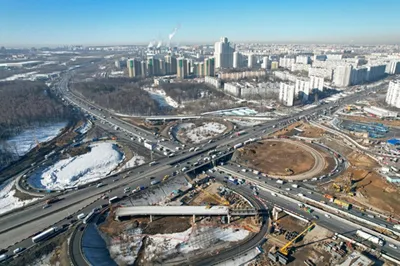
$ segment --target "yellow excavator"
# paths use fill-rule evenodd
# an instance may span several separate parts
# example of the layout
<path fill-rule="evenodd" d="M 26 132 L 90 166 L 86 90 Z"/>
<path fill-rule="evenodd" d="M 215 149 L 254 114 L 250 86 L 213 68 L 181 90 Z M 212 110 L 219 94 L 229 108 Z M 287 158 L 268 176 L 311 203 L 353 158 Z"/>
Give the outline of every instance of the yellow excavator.
<path fill-rule="evenodd" d="M 293 170 L 289 168 L 285 168 L 285 171 L 291 175 L 295 173 L 294 172 Z"/>
<path fill-rule="evenodd" d="M 341 192 L 342 189 L 341 186 L 335 183 L 332 184 L 333 188 L 337 191 L 335 192 Z"/>
<path fill-rule="evenodd" d="M 302 236 L 306 234 L 307 232 L 311 231 L 316 224 L 315 223 L 311 223 L 306 229 L 299 234 L 293 239 L 286 244 L 279 250 L 283 255 L 288 256 L 290 247 L 295 243 L 297 239 L 298 239 Z"/>

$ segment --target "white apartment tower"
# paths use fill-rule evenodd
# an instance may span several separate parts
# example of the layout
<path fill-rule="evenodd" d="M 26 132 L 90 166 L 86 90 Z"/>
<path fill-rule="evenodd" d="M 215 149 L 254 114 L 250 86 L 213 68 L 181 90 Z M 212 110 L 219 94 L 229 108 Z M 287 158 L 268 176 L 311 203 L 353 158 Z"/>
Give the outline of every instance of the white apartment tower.
<path fill-rule="evenodd" d="M 295 86 L 281 82 L 280 84 L 279 99 L 285 106 L 293 106 L 294 102 L 295 92 Z"/>
<path fill-rule="evenodd" d="M 232 68 L 233 66 L 233 53 L 234 49 L 231 47 L 229 42 L 227 38 L 226 37 L 222 37 L 219 42 L 216 42 L 215 45 L 214 49 L 215 65 L 216 68 Z"/>
<path fill-rule="evenodd" d="M 237 51 L 236 50 L 233 54 L 233 68 L 241 68 L 242 66 L 242 55 Z"/>
<path fill-rule="evenodd" d="M 297 79 L 296 78 L 295 87 L 295 96 L 298 97 L 303 101 L 307 101 L 311 92 L 310 86 L 310 82 L 305 80 Z"/>
<path fill-rule="evenodd" d="M 324 79 L 323 77 L 311 76 L 310 77 L 310 89 L 312 90 L 317 89 L 322 92 L 324 88 Z"/>
<path fill-rule="evenodd" d="M 351 74 L 353 67 L 350 65 L 345 65 L 341 66 L 337 66 L 334 72 L 334 84 L 337 86 L 342 87 L 346 87 L 350 85 L 351 78 Z"/>
<path fill-rule="evenodd" d="M 250 69 L 254 67 L 256 59 L 255 61 L 255 57 L 254 54 L 249 54 L 248 57 L 248 68 L 250 68 Z"/>
<path fill-rule="evenodd" d="M 386 103 L 390 105 L 395 107 L 400 108 L 400 80 L 394 80 L 396 81 L 391 81 L 389 84 L 388 91 L 386 97 Z"/>
<path fill-rule="evenodd" d="M 388 69 L 387 73 L 390 74 L 399 74 L 400 72 L 400 61 L 391 61 L 388 65 Z"/>

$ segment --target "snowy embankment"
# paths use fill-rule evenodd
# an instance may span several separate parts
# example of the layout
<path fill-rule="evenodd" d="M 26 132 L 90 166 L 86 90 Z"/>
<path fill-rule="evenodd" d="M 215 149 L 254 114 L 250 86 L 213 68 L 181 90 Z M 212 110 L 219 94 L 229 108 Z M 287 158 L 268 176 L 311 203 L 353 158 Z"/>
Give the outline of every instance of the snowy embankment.
<path fill-rule="evenodd" d="M 116 144 L 104 142 L 90 145 L 91 151 L 87 153 L 71 158 L 61 160 L 41 172 L 29 177 L 28 181 L 32 186 L 44 189 L 59 190 L 80 185 L 104 178 L 109 173 L 118 166 L 118 165 L 123 159 L 123 154 L 117 149 Z"/>
<path fill-rule="evenodd" d="M 224 228 L 209 227 L 205 226 L 196 229 L 190 228 L 183 232 L 168 234 L 143 235 L 140 228 L 130 231 L 130 234 L 124 235 L 120 238 L 111 241 L 110 252 L 115 261 L 119 263 L 134 263 L 139 251 L 143 244 L 143 238 L 148 237 L 147 245 L 144 248 L 144 259 L 147 263 L 156 258 L 161 259 L 177 253 L 185 254 L 199 250 L 204 250 L 212 246 L 221 241 L 226 242 L 236 242 L 245 239 L 251 232 L 242 229 Z"/>
<path fill-rule="evenodd" d="M 6 141 L 6 147 L 5 148 L 19 156 L 23 156 L 31 150 L 37 145 L 36 141 L 40 143 L 49 141 L 56 137 L 60 132 L 67 124 L 67 122 L 58 122 L 60 123 L 49 124 L 49 125 L 27 129 L 10 139 Z"/>
<path fill-rule="evenodd" d="M 145 163 L 145 158 L 142 156 L 135 154 L 134 154 L 132 158 L 123 165 L 117 172 L 120 172 L 129 168 L 133 168 L 133 167 L 141 165 Z"/>
<path fill-rule="evenodd" d="M 3 213 L 10 211 L 10 210 L 18 208 L 30 203 L 39 199 L 39 198 L 29 200 L 25 200 L 23 201 L 18 198 L 14 196 L 16 190 L 12 190 L 12 189 L 15 183 L 15 181 L 10 181 L 12 182 L 7 182 L 3 184 L 0 188 L 0 214 Z"/>
<path fill-rule="evenodd" d="M 179 129 L 183 129 L 185 131 L 184 134 L 188 141 L 194 143 L 199 143 L 208 139 L 215 137 L 220 134 L 224 132 L 227 128 L 224 124 L 213 122 L 206 122 L 201 126 L 197 127 L 192 123 L 185 123 L 179 126 Z"/>
<path fill-rule="evenodd" d="M 148 92 L 153 100 L 157 101 L 160 107 L 167 108 L 177 108 L 180 106 L 174 99 L 169 96 L 167 96 L 164 90 L 160 89 L 148 88 L 144 88 L 144 90 Z"/>

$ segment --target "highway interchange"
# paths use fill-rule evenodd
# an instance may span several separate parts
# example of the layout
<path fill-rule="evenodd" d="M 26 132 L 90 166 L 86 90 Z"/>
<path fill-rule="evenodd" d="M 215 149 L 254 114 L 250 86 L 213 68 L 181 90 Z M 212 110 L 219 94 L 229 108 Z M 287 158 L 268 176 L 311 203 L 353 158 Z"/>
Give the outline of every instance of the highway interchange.
<path fill-rule="evenodd" d="M 108 177 L 102 180 L 104 187 L 88 186 L 78 190 L 66 191 L 61 195 L 62 200 L 45 209 L 42 208 L 44 203 L 39 203 L 24 209 L 18 210 L 8 215 L 0 217 L 1 248 L 6 248 L 10 251 L 18 247 L 28 248 L 32 247 L 31 236 L 53 225 L 61 226 L 69 224 L 76 219 L 76 214 L 82 212 L 86 213 L 102 204 L 107 204 L 107 200 L 100 198 L 105 193 L 109 193 L 110 197 L 123 195 L 123 188 L 128 185 L 132 187 L 143 186 L 149 186 L 151 176 L 161 181 L 166 174 L 170 175 L 182 167 L 198 161 L 209 151 L 215 149 L 223 156 L 230 152 L 229 148 L 250 138 L 260 137 L 268 134 L 280 127 L 306 116 L 313 116 L 326 110 L 338 107 L 338 102 L 321 105 L 304 111 L 290 117 L 286 117 L 251 128 L 246 135 L 230 138 L 226 136 L 215 139 L 213 143 L 206 143 L 198 152 L 189 152 L 185 150 L 175 150 L 179 145 L 168 140 L 161 142 L 164 147 L 175 153 L 175 157 L 169 158 L 165 157 L 157 161 L 157 165 L 151 166 L 145 164 L 125 172 Z M 139 145 L 138 139 L 141 137 L 151 141 L 158 142 L 158 137 L 140 128 L 126 123 L 114 117 L 112 113 L 101 109 L 97 106 L 71 93 L 68 89 L 68 75 L 59 82 L 57 89 L 64 99 L 70 103 L 78 106 L 83 112 L 88 113 L 112 127 L 117 126 L 126 134 L 129 141 L 132 136 Z M 314 214 L 319 216 L 317 223 L 339 233 L 353 232 L 359 228 L 345 223 L 333 216 L 329 218 L 325 217 L 320 210 L 313 208 L 315 213 L 311 214 L 299 210 L 297 205 L 281 197 L 272 196 L 271 192 L 260 189 L 257 197 L 297 213 L 301 213 L 306 218 L 312 220 Z M 279 185 L 273 180 L 265 178 L 259 179 L 250 172 L 239 173 L 256 182 L 264 181 L 265 186 L 275 187 L 283 194 L 295 197 L 295 194 L 301 193 L 317 201 L 327 200 L 320 194 L 316 193 L 309 194 L 314 189 L 302 184 L 296 189 L 292 188 L 290 183 Z M 383 224 L 393 226 L 378 217 L 369 217 L 352 208 L 349 213 L 360 216 L 378 225 Z M 368 93 L 368 91 L 362 91 L 341 99 L 340 104 L 348 103 L 358 100 Z M 389 255 L 399 259 L 400 252 L 386 245 L 382 249 Z M 248 186 L 244 185 L 236 188 L 247 197 L 254 197 L 253 193 Z M 241 170 L 234 165 L 226 165 L 230 170 L 236 173 Z M 223 260 L 229 258 L 229 253 L 223 253 L 219 259 Z M 218 171 L 212 174 L 222 180 L 224 174 L 220 175 Z M 262 239 L 258 239 L 253 243 L 246 244 L 253 247 Z M 181 167 L 174 167 L 177 163 Z M 237 255 L 236 251 L 231 253 Z M 65 218 L 72 215 L 72 218 Z"/>

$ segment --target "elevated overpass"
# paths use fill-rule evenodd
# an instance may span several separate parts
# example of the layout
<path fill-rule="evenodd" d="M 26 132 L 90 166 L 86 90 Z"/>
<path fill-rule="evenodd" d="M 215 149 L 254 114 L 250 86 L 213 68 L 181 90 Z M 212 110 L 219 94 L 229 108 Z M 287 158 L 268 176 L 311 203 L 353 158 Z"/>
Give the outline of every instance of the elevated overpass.
<path fill-rule="evenodd" d="M 133 207 L 119 207 L 116 211 L 115 215 L 115 219 L 118 220 L 125 217 L 140 216 L 150 216 L 150 220 L 151 222 L 154 216 L 193 216 L 193 222 L 195 222 L 195 216 L 227 216 L 229 224 L 231 216 L 254 216 L 258 215 L 258 210 L 252 208 L 250 209 L 230 209 L 226 206 L 211 206 L 213 207 L 205 206 L 135 206 Z"/>

